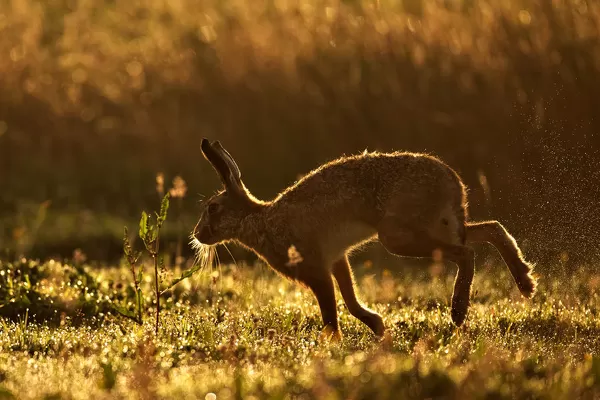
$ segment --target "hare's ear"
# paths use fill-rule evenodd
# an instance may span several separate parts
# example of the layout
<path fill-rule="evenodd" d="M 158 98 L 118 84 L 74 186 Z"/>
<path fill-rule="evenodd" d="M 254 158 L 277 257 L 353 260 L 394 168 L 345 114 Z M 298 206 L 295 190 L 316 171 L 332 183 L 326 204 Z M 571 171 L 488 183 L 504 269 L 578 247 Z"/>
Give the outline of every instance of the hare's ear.
<path fill-rule="evenodd" d="M 205 137 L 202 141 L 201 146 L 202 152 L 206 159 L 210 162 L 228 191 L 239 194 L 245 193 L 241 179 L 241 173 L 239 168 L 233 158 L 222 146 L 219 141 L 214 141 L 211 144 Z"/>

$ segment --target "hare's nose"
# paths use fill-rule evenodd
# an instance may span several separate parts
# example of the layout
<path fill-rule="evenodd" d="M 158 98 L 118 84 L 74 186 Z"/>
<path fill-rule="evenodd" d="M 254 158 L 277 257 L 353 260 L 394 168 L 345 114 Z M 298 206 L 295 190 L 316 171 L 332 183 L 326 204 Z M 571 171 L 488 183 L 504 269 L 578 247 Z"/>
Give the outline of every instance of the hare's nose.
<path fill-rule="evenodd" d="M 194 236 L 195 238 L 203 243 L 210 237 L 210 228 L 206 226 L 197 226 L 194 230 Z"/>

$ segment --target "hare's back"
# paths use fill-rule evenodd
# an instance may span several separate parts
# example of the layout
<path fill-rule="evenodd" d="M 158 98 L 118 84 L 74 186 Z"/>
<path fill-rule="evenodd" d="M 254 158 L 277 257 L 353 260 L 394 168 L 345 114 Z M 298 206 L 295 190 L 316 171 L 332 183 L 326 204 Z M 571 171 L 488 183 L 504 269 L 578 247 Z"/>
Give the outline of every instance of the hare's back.
<path fill-rule="evenodd" d="M 457 174 L 448 166 L 437 158 L 425 154 L 404 152 L 384 153 L 375 152 L 340 158 L 325 164 L 307 174 L 293 185 L 281 193 L 280 197 L 292 197 L 298 200 L 331 195 L 340 200 L 357 197 L 368 199 L 394 196 L 399 193 L 426 195 L 446 195 L 450 192 L 461 194 L 463 188 Z"/>
<path fill-rule="evenodd" d="M 393 192 L 409 192 L 432 196 L 437 195 L 443 196 L 462 195 L 463 185 L 457 173 L 440 159 L 429 155 L 416 153 L 392 153 L 374 158 L 375 170 L 379 171 L 378 175 L 380 183 L 386 188 Z"/>
<path fill-rule="evenodd" d="M 369 209 L 381 213 L 384 208 L 409 206 L 413 204 L 421 204 L 440 207 L 451 201 L 453 208 L 460 207 L 464 199 L 464 188 L 457 174 L 443 162 L 436 158 L 425 154 L 402 152 L 393 153 L 364 153 L 360 155 L 345 157 L 332 161 L 312 171 L 281 193 L 278 200 L 285 199 L 287 204 L 320 204 L 317 208 L 326 209 L 336 205 L 346 204 L 351 209 Z"/>
<path fill-rule="evenodd" d="M 358 156 L 342 158 L 326 165 L 316 172 L 324 181 L 339 182 L 344 182 L 357 189 L 374 190 L 383 194 L 390 193 L 411 191 L 417 193 L 447 195 L 455 192 L 460 195 L 463 189 L 462 182 L 454 170 L 438 158 L 427 154 L 406 152 L 376 153 L 364 153 Z"/>

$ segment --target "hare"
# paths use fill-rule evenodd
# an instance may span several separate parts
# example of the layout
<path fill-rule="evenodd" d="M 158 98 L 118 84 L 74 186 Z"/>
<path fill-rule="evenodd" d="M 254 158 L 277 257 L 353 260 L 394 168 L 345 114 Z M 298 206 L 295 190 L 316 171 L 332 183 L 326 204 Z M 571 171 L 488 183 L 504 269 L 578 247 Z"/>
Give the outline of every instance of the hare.
<path fill-rule="evenodd" d="M 525 260 L 514 239 L 498 221 L 467 222 L 467 203 L 466 188 L 455 171 L 439 159 L 429 155 L 404 152 L 383 153 L 375 152 L 343 157 L 320 166 L 283 191 L 273 201 L 262 201 L 252 196 L 242 181 L 240 170 L 233 158 L 218 141 L 203 139 L 201 145 L 202 154 L 214 167 L 225 188 L 206 201 L 199 221 L 193 231 L 192 240 L 199 246 L 211 246 L 231 240 L 253 251 L 277 272 L 311 289 L 319 305 L 325 331 L 337 339 L 341 338 L 335 300 L 334 277 L 349 312 L 369 327 L 376 336 L 383 336 L 385 329 L 383 319 L 379 314 L 361 304 L 356 294 L 354 278 L 348 259 L 349 252 L 367 242 L 377 239 L 390 253 L 400 256 L 424 258 L 437 254 L 458 266 L 451 302 L 451 319 L 456 326 L 462 326 L 467 314 L 474 271 L 474 251 L 468 244 L 474 242 L 489 242 L 496 247 L 509 269 L 522 295 L 530 299 L 536 288 L 536 280 L 532 273 L 533 266 Z"/>

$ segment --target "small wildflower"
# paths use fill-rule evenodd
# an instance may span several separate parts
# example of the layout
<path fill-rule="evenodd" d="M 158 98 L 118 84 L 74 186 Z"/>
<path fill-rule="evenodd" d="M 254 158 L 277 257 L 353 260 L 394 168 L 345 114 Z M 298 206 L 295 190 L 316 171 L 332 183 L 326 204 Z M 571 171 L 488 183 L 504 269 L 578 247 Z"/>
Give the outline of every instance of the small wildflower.
<path fill-rule="evenodd" d="M 491 196 L 491 190 L 488 179 L 483 170 L 478 170 L 478 177 L 480 185 L 483 190 L 485 200 L 489 205 L 492 201 Z"/>
<path fill-rule="evenodd" d="M 187 186 L 185 181 L 180 176 L 176 176 L 173 180 L 173 188 L 170 189 L 170 193 L 171 197 L 176 198 L 183 198 L 185 195 L 187 191 Z"/>
<path fill-rule="evenodd" d="M 73 253 L 73 259 L 74 263 L 79 264 L 80 264 L 84 263 L 87 259 L 87 257 L 84 252 L 80 249 L 75 249 Z"/>
<path fill-rule="evenodd" d="M 162 173 L 158 173 L 156 176 L 156 189 L 158 193 L 162 198 L 164 194 L 164 174 Z"/>

